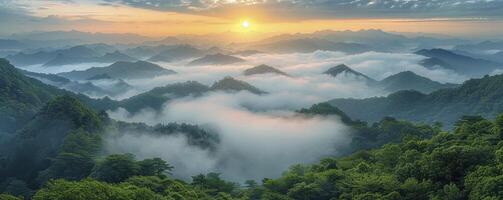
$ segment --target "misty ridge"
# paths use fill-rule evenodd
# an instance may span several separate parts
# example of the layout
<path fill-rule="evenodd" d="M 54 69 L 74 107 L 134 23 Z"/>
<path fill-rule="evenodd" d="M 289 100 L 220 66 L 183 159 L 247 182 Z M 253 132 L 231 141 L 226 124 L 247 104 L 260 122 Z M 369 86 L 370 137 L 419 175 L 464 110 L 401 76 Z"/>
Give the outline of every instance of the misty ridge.
<path fill-rule="evenodd" d="M 263 37 L 254 41 L 231 40 L 223 34 L 174 36 L 161 39 L 129 35 L 123 40 L 108 40 L 110 36 L 76 31 L 57 32 L 61 39 L 47 38 L 51 33 L 33 33 L 0 38 L 0 92 L 0 191 L 29 199 L 37 190 L 53 180 L 94 181 L 117 184 L 105 187 L 114 187 L 127 182 L 137 187 L 147 176 L 169 186 L 158 191 L 149 185 L 152 195 L 176 191 L 188 199 L 216 199 L 218 195 L 246 199 L 325 199 L 343 197 L 343 188 L 323 197 L 302 196 L 300 190 L 318 187 L 316 180 L 341 179 L 351 173 L 359 174 L 353 181 L 369 179 L 379 185 L 421 184 L 426 188 L 437 183 L 443 192 L 460 188 L 462 172 L 443 172 L 446 176 L 424 172 L 428 166 L 421 166 L 421 175 L 411 175 L 418 165 L 426 165 L 428 159 L 440 159 L 441 155 L 421 157 L 426 145 L 456 137 L 456 141 L 474 137 L 463 131 L 479 129 L 478 135 L 484 135 L 482 144 L 489 143 L 487 149 L 459 151 L 475 157 L 500 146 L 498 116 L 503 110 L 503 43 L 499 41 L 477 41 L 463 38 L 423 36 L 414 37 L 377 30 L 355 31 L 321 31 L 307 34 L 286 34 Z M 480 163 L 492 163 L 495 158 L 485 156 Z M 458 150 L 453 147 L 447 157 L 456 157 Z M 319 196 L 328 188 L 309 191 Z M 408 148 L 406 157 L 397 154 Z M 381 169 L 388 174 L 377 177 Z M 168 199 L 182 199 L 173 195 Z M 391 178 L 396 171 L 397 180 Z"/>

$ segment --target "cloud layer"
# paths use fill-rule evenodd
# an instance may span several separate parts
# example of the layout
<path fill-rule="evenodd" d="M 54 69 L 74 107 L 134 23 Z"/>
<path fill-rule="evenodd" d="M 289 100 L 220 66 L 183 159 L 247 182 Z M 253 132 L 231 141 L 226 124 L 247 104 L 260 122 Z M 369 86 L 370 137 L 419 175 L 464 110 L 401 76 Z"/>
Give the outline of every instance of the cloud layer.
<path fill-rule="evenodd" d="M 385 17 L 418 18 L 443 17 L 492 17 L 500 18 L 503 14 L 503 2 L 496 0 L 446 0 L 442 1 L 432 0 L 275 0 L 271 1 L 259 0 L 170 0 L 104 0 L 107 4 L 114 3 L 148 9 L 172 11 L 198 13 L 213 15 L 221 15 L 237 9 L 248 10 L 256 10 L 266 12 L 273 13 L 277 16 L 283 16 L 291 18 L 365 18 Z"/>
<path fill-rule="evenodd" d="M 244 103 L 251 107 L 261 107 L 270 101 L 247 102 L 242 101 L 256 95 L 246 92 L 236 94 L 214 93 L 202 98 L 194 99 L 186 99 L 166 104 L 161 113 L 147 111 L 131 116 L 124 109 L 109 113 L 112 118 L 134 122 L 140 121 L 150 124 L 174 122 L 182 122 L 196 124 L 206 124 L 215 128 L 220 136 L 220 143 L 217 148 L 216 152 L 207 152 L 195 147 L 188 147 L 184 138 L 168 136 L 158 137 L 144 135 L 139 137 L 127 135 L 117 138 L 111 138 L 107 140 L 107 148 L 110 153 L 132 153 L 142 158 L 155 156 L 163 158 L 175 166 L 174 176 L 186 179 L 193 175 L 212 171 L 221 172 L 225 178 L 236 181 L 243 181 L 249 179 L 259 179 L 267 177 L 276 177 L 291 164 L 313 162 L 323 157 L 336 155 L 345 150 L 349 144 L 349 138 L 350 130 L 336 118 L 305 118 L 297 116 L 292 111 L 274 112 L 254 112 L 243 107 Z"/>

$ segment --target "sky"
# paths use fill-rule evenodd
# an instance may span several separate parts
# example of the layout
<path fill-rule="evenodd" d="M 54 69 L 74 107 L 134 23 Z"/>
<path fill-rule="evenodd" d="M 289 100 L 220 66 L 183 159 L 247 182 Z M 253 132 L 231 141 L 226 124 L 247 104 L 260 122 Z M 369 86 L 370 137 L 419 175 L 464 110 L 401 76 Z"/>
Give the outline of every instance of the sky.
<path fill-rule="evenodd" d="M 229 31 L 247 33 L 283 33 L 312 32 L 325 29 L 340 30 L 380 29 L 387 31 L 435 33 L 464 36 L 494 36 L 503 33 L 503 0 L 35 0 L 0 0 L 0 34 L 5 35 L 22 32 L 64 30 L 75 30 L 91 32 L 122 33 L 133 33 L 148 36 L 161 36 L 183 34 L 203 34 Z M 249 27 L 241 26 L 244 21 L 250 23 Z"/>

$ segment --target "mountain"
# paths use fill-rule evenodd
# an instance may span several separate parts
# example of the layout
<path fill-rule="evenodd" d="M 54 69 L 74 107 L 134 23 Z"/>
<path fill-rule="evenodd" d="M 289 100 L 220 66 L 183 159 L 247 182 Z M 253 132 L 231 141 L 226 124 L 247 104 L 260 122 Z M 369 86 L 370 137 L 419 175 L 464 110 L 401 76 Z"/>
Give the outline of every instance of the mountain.
<path fill-rule="evenodd" d="M 263 53 L 263 52 L 255 50 L 243 50 L 241 51 L 237 51 L 232 53 L 232 55 L 245 56 L 249 56 L 257 54 L 259 54 Z"/>
<path fill-rule="evenodd" d="M 70 31 L 41 31 L 25 33 L 19 33 L 11 35 L 9 38 L 20 40 L 46 41 L 66 41 L 66 45 L 70 42 L 72 44 L 81 43 L 79 44 L 88 43 L 96 43 L 96 42 L 109 44 L 122 43 L 128 44 L 129 43 L 135 43 L 147 41 L 153 39 L 148 37 L 127 33 L 98 33 L 84 32 L 72 30 Z"/>
<path fill-rule="evenodd" d="M 0 132 L 11 132 L 16 130 L 21 127 L 35 115 L 43 105 L 55 97 L 62 95 L 68 95 L 78 99 L 94 109 L 98 110 L 114 108 L 116 106 L 116 102 L 106 98 L 102 99 L 92 99 L 84 95 L 79 95 L 45 84 L 38 80 L 25 76 L 13 66 L 6 59 L 0 59 Z M 51 80 L 68 81 L 57 77 Z"/>
<path fill-rule="evenodd" d="M 120 61 L 106 67 L 95 67 L 82 71 L 74 71 L 57 74 L 70 79 L 77 80 L 83 80 L 91 78 L 98 75 L 105 74 L 115 79 L 129 79 L 150 78 L 158 76 L 174 74 L 177 73 L 172 70 L 166 69 L 158 65 L 151 63 L 143 61 L 131 62 L 126 62 Z"/>
<path fill-rule="evenodd" d="M 479 43 L 473 44 L 469 44 L 457 45 L 453 48 L 456 50 L 466 51 L 475 53 L 479 53 L 497 50 L 503 50 L 503 41 L 484 41 Z"/>
<path fill-rule="evenodd" d="M 210 87 L 195 81 L 186 81 L 188 82 L 170 84 L 162 87 L 157 87 L 149 91 L 130 97 L 119 102 L 119 106 L 131 113 L 135 113 L 143 109 L 148 108 L 160 111 L 165 103 L 175 99 L 190 96 L 195 97 L 199 97 L 211 91 L 223 91 L 232 92 L 246 90 L 256 94 L 263 94 L 264 92 L 245 82 L 234 79 L 230 77 L 227 77 L 215 83 Z"/>
<path fill-rule="evenodd" d="M 120 79 L 116 80 L 109 78 L 104 82 L 100 82 L 97 80 L 104 80 L 108 76 L 103 74 L 92 77 L 85 82 L 73 81 L 69 79 L 53 74 L 47 74 L 31 72 L 23 70 L 20 70 L 23 74 L 29 77 L 34 78 L 46 84 L 50 85 L 76 93 L 84 94 L 88 96 L 95 97 L 102 97 L 107 96 L 114 97 L 118 95 L 123 94 L 128 91 L 132 89 L 132 86 Z M 94 81 L 97 83 L 90 82 L 88 81 Z"/>
<path fill-rule="evenodd" d="M 501 64 L 481 59 L 476 59 L 471 57 L 460 55 L 444 49 L 425 49 L 415 52 L 415 54 L 421 55 L 429 58 L 433 58 L 437 59 L 443 63 L 442 67 L 449 69 L 461 74 L 480 77 L 489 74 L 495 70 L 503 66 L 503 64 Z M 443 65 L 448 64 L 445 66 Z"/>
<path fill-rule="evenodd" d="M 417 122 L 428 123 L 440 122 L 448 127 L 452 127 L 453 123 L 459 118 L 464 115 L 480 115 L 485 117 L 492 118 L 503 111 L 503 86 L 503 75 L 498 75 L 494 76 L 486 76 L 480 79 L 472 79 L 455 88 L 443 89 L 427 94 L 415 91 L 401 91 L 393 93 L 386 97 L 378 97 L 363 99 L 335 99 L 328 102 L 335 106 L 347 114 L 353 119 L 357 119 L 372 122 L 379 120 L 386 116 Z"/>
<path fill-rule="evenodd" d="M 327 71 L 323 72 L 323 74 L 325 74 L 329 75 L 333 77 L 342 76 L 351 76 L 360 80 L 363 80 L 370 84 L 376 82 L 375 80 L 363 74 L 352 69 L 346 65 L 345 64 L 341 64 L 334 67 L 328 69 Z"/>
<path fill-rule="evenodd" d="M 110 53 L 106 53 L 106 54 L 100 57 L 95 58 L 95 61 L 89 61 L 92 62 L 111 63 L 117 62 L 120 61 L 125 61 L 132 62 L 138 60 L 134 58 L 122 53 L 121 52 L 116 50 L 116 51 Z"/>
<path fill-rule="evenodd" d="M 242 62 L 246 61 L 240 58 L 228 55 L 218 53 L 216 54 L 212 54 L 196 59 L 192 61 L 187 64 L 189 66 L 209 65 L 227 65 Z"/>
<path fill-rule="evenodd" d="M 89 163 L 92 159 L 91 155 L 98 153 L 100 145 L 100 138 L 99 133 L 103 126 L 102 120 L 97 113 L 80 102 L 76 99 L 67 95 L 63 95 L 55 98 L 47 102 L 34 117 L 27 122 L 16 134 L 15 138 L 11 142 L 12 148 L 8 149 L 13 152 L 2 152 L 8 160 L 5 170 L 11 177 L 16 177 L 34 186 L 43 184 L 51 178 L 66 177 L 70 179 L 78 179 L 91 170 L 93 165 Z M 70 164 L 63 168 L 61 164 Z"/>
<path fill-rule="evenodd" d="M 418 75 L 413 72 L 409 71 L 404 71 L 388 77 L 380 81 L 377 85 L 385 90 L 389 92 L 396 92 L 402 90 L 415 90 L 424 93 L 429 93 L 441 89 L 448 88 L 452 88 L 458 86 L 455 84 L 443 84 Z"/>
<path fill-rule="evenodd" d="M 156 46 L 137 46 L 128 48 L 123 51 L 126 54 L 132 57 L 144 59 L 147 59 L 152 57 L 164 51 L 178 47 L 180 45 L 160 45 Z"/>
<path fill-rule="evenodd" d="M 433 69 L 437 67 L 441 67 L 449 69 L 455 68 L 454 67 L 438 58 L 432 57 L 434 58 L 428 58 L 420 61 L 419 64 L 429 69 Z"/>
<path fill-rule="evenodd" d="M 86 79 L 87 80 L 101 80 L 108 79 L 112 79 L 112 77 L 111 77 L 107 74 L 100 74 L 96 75 Z"/>
<path fill-rule="evenodd" d="M 118 51 L 115 51 L 111 53 L 106 53 L 105 55 L 97 57 L 76 57 L 66 56 L 62 54 L 59 54 L 53 59 L 44 64 L 45 67 L 56 66 L 75 64 L 86 63 L 112 63 L 122 61 L 126 61 L 130 62 L 138 60 L 134 58 L 133 58 Z"/>
<path fill-rule="evenodd" d="M 231 77 L 225 77 L 225 78 L 221 80 L 214 83 L 210 88 L 211 90 L 216 91 L 221 91 L 234 92 L 241 91 L 245 90 L 255 94 L 264 94 L 265 92 L 243 81 L 237 80 Z"/>
<path fill-rule="evenodd" d="M 263 64 L 261 65 L 247 69 L 242 73 L 246 76 L 249 76 L 259 74 L 277 74 L 286 76 L 290 76 L 289 75 L 282 71 L 273 67 Z"/>
<path fill-rule="evenodd" d="M 54 66 L 60 62 L 64 63 L 69 62 L 66 60 L 75 59 L 79 60 L 81 59 L 92 58 L 101 56 L 101 54 L 97 52 L 90 48 L 83 45 L 78 45 L 80 46 L 75 46 L 70 48 L 51 51 L 47 52 L 45 51 L 41 51 L 33 53 L 26 53 L 22 52 L 11 56 L 5 57 L 15 65 L 24 66 L 29 65 L 40 64 L 44 64 L 47 66 Z"/>
<path fill-rule="evenodd" d="M 275 53 L 294 53 L 298 52 L 303 53 L 308 53 L 313 52 L 318 50 L 331 51 L 338 51 L 351 54 L 362 53 L 367 51 L 371 51 L 373 48 L 367 45 L 355 43 L 347 42 L 337 42 L 337 43 L 322 39 L 316 38 L 295 38 L 289 39 L 269 42 L 253 45 L 247 48 L 255 49 L 261 51 Z"/>
<path fill-rule="evenodd" d="M 141 94 L 125 99 L 120 102 L 121 107 L 125 108 L 127 110 L 132 113 L 136 112 L 144 108 L 151 108 L 155 110 L 160 110 L 163 104 L 172 99 L 185 97 L 188 96 L 193 96 L 197 97 L 211 90 L 209 87 L 200 83 L 193 81 L 188 81 L 183 83 L 177 83 L 168 85 L 161 87 L 157 87 L 151 90 Z"/>
<path fill-rule="evenodd" d="M 27 45 L 22 42 L 16 40 L 6 39 L 0 39 L 0 49 L 5 50 L 15 50 L 24 49 L 28 47 L 28 45 Z"/>
<path fill-rule="evenodd" d="M 204 50 L 198 49 L 194 47 L 187 45 L 180 45 L 169 49 L 167 49 L 148 59 L 149 61 L 158 62 L 162 61 L 165 62 L 170 62 L 180 60 L 197 57 L 204 55 Z"/>

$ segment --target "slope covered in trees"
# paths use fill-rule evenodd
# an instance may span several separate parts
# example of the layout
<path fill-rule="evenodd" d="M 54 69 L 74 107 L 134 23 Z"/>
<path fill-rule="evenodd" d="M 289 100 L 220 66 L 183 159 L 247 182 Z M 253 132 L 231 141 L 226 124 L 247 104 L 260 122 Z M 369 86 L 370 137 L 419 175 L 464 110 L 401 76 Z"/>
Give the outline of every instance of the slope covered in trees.
<path fill-rule="evenodd" d="M 34 193 L 33 199 L 134 199 L 282 199 L 286 200 L 303 199 L 318 199 L 322 200 L 339 199 L 431 199 L 500 199 L 503 195 L 500 188 L 503 183 L 503 142 L 503 114 L 491 121 L 475 116 L 468 116 L 460 118 L 452 132 L 435 131 L 431 138 L 411 137 L 403 137 L 400 141 L 370 150 L 359 151 L 347 156 L 336 158 L 330 157 L 322 159 L 317 164 L 303 165 L 293 165 L 278 178 L 265 178 L 259 183 L 252 180 L 246 181 L 243 186 L 222 180 L 217 173 L 202 174 L 193 176 L 191 181 L 176 180 L 166 176 L 166 172 L 174 170 L 169 164 L 159 158 L 137 160 L 130 154 L 112 155 L 99 159 L 88 178 L 77 181 L 59 179 L 50 181 Z M 314 115 L 318 113 L 324 115 L 340 112 L 326 104 L 321 104 L 305 110 L 300 113 Z M 392 131 L 394 127 L 382 123 L 371 127 L 382 127 L 383 130 Z M 414 132 L 413 128 L 403 132 Z M 3 195 L 7 199 L 16 197 Z"/>
<path fill-rule="evenodd" d="M 396 74 L 392 75 L 378 82 L 378 86 L 389 92 L 396 92 L 402 90 L 415 90 L 424 93 L 430 93 L 437 90 L 447 88 L 452 88 L 458 86 L 455 84 L 448 84 L 450 83 L 443 84 L 432 80 L 425 77 L 420 76 L 411 71 L 406 71 Z"/>
<path fill-rule="evenodd" d="M 386 97 L 377 97 L 365 99 L 335 99 L 328 102 L 337 107 L 354 119 L 358 119 L 371 122 L 377 121 L 386 116 L 396 117 L 395 118 L 417 122 L 431 123 L 440 122 L 450 128 L 457 119 L 464 115 L 480 115 L 489 118 L 495 117 L 498 113 L 503 112 L 503 89 L 501 86 L 503 83 L 503 75 L 496 75 L 494 76 L 489 76 L 479 79 L 472 79 L 467 81 L 457 88 L 439 90 L 427 95 L 414 91 L 401 91 L 391 94 Z"/>
<path fill-rule="evenodd" d="M 35 113 L 46 103 L 58 95 L 69 95 L 74 97 L 96 110 L 106 109 L 115 107 L 116 102 L 106 98 L 102 99 L 92 99 L 84 95 L 79 95 L 47 85 L 37 80 L 27 77 L 21 73 L 5 59 L 0 59 L 0 132 L 13 132 L 23 125 L 34 116 Z"/>

